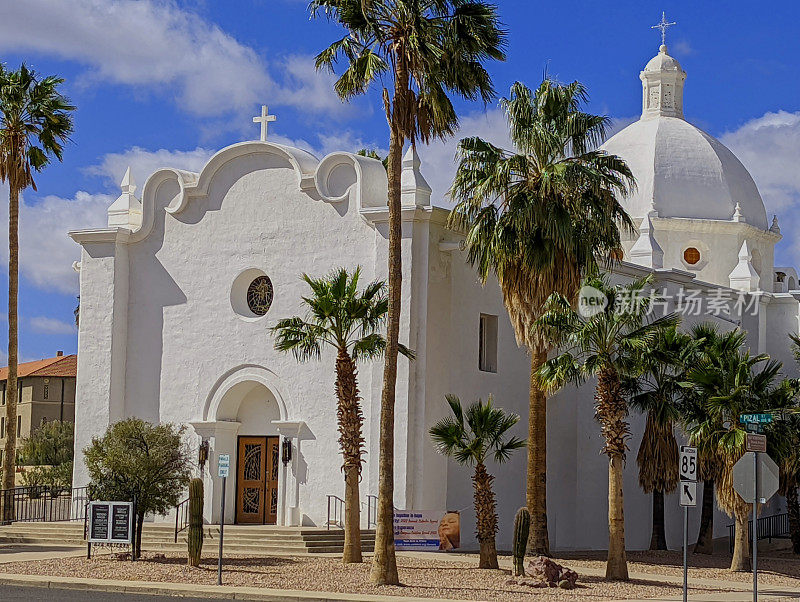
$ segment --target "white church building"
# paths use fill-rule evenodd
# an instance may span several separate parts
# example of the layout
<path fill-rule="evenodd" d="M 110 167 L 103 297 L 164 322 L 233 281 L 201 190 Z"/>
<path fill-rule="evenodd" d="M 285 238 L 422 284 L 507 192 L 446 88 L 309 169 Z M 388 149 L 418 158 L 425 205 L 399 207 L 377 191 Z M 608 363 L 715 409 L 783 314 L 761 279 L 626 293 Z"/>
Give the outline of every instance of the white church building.
<path fill-rule="evenodd" d="M 337 437 L 333 354 L 301 365 L 289 354 L 275 352 L 269 327 L 281 318 L 301 313 L 302 273 L 319 276 L 339 267 L 362 268 L 364 281 L 387 278 L 387 176 L 380 161 L 339 151 L 319 159 L 307 152 L 267 141 L 265 113 L 260 140 L 235 144 L 217 152 L 198 173 L 167 168 L 151 173 L 139 194 L 127 175 L 120 196 L 108 210 L 108 228 L 69 232 L 81 247 L 79 328 L 74 487 L 89 482 L 81 451 L 113 422 L 128 417 L 186 425 L 193 459 L 202 444 L 211 450 L 204 468 L 206 521 L 218 522 L 222 481 L 217 476 L 217 455 L 231 454 L 231 478 L 227 479 L 225 522 L 325 526 L 328 495 L 344 496 Z M 623 203 L 639 228 L 614 276 L 623 280 L 652 272 L 669 308 L 684 311 L 687 323 L 710 318 L 726 328 L 745 327 L 753 352 L 768 352 L 795 371 L 786 333 L 799 331 L 800 293 L 795 269 L 774 266 L 774 246 L 781 238 L 777 220 L 770 221 L 754 181 L 730 150 L 683 118 L 683 91 L 686 74 L 664 45 L 641 73 L 643 106 L 641 118 L 606 142 L 604 149 L 628 161 L 639 186 Z M 418 156 L 412 148 L 405 155 L 402 174 L 403 266 L 401 341 L 416 351 L 416 361 L 399 360 L 396 415 L 395 506 L 400 509 L 461 510 L 463 547 L 475 547 L 470 474 L 436 452 L 427 433 L 432 424 L 447 413 L 445 394 L 454 392 L 465 402 L 493 394 L 497 404 L 522 416 L 518 434 L 525 437 L 530 359 L 518 348 L 496 282 L 481 287 L 460 246 L 461 237 L 445 227 L 448 211 L 433 204 Z M 604 549 L 607 545 L 607 464 L 593 410 L 593 383 L 578 389 L 569 387 L 548 400 L 548 507 L 550 539 L 553 549 Z M 367 496 L 377 494 L 381 361 L 359 365 L 367 454 L 361 490 L 366 510 Z M 650 540 L 651 500 L 638 487 L 635 457 L 644 425 L 643 417 L 631 414 L 632 435 L 625 476 L 626 536 L 630 549 L 646 548 Z M 524 503 L 526 455 L 520 451 L 506 466 L 493 468 L 500 516 L 499 549 L 510 549 L 514 511 Z M 668 545 L 679 547 L 682 517 L 675 494 L 666 499 Z M 715 522 L 718 537 L 731 521 L 719 513 Z M 695 532 L 700 510 L 691 513 Z"/>

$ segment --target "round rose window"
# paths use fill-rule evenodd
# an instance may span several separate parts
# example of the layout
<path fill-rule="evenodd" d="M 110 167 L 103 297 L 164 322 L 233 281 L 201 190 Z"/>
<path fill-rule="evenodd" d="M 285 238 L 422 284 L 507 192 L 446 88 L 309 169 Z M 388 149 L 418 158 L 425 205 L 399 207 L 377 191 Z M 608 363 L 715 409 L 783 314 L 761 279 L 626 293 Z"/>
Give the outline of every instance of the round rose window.
<path fill-rule="evenodd" d="M 273 299 L 273 287 L 269 277 L 262 275 L 254 279 L 249 286 L 247 292 L 247 303 L 250 310 L 257 316 L 262 316 L 266 314 L 270 307 Z"/>
<path fill-rule="evenodd" d="M 684 252 L 684 259 L 686 263 L 690 265 L 694 265 L 699 262 L 701 257 L 698 249 L 694 247 L 688 247 Z"/>

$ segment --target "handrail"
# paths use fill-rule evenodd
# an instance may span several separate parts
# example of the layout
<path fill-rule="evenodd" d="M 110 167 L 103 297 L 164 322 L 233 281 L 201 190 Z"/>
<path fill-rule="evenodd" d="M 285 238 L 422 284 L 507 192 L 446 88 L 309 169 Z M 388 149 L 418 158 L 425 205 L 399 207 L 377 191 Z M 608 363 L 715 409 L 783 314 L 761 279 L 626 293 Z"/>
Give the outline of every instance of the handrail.
<path fill-rule="evenodd" d="M 769 539 L 770 543 L 773 538 L 779 539 L 789 537 L 790 531 L 788 513 L 783 513 L 772 515 L 758 518 L 756 530 L 757 540 Z M 732 553 L 734 547 L 735 523 L 728 525 L 729 539 L 729 551 Z M 752 520 L 748 520 L 748 541 L 752 543 Z"/>
<path fill-rule="evenodd" d="M 175 519 L 174 544 L 178 542 L 178 534 L 189 527 L 189 517 L 188 512 L 189 508 L 188 504 L 190 499 L 188 497 L 176 506 Z"/>
<path fill-rule="evenodd" d="M 375 495 L 367 494 L 367 529 L 374 525 L 377 526 L 377 511 L 378 497 Z"/>
<path fill-rule="evenodd" d="M 24 486 L 11 489 L 0 489 L 0 499 L 6 505 L 11 505 L 13 517 L 10 522 L 63 522 L 85 520 L 85 502 L 89 500 L 88 487 L 57 489 L 46 486 Z"/>
<path fill-rule="evenodd" d="M 326 526 L 329 531 L 332 524 L 340 528 L 344 528 L 343 516 L 344 514 L 344 500 L 336 495 L 327 495 L 327 517 Z"/>

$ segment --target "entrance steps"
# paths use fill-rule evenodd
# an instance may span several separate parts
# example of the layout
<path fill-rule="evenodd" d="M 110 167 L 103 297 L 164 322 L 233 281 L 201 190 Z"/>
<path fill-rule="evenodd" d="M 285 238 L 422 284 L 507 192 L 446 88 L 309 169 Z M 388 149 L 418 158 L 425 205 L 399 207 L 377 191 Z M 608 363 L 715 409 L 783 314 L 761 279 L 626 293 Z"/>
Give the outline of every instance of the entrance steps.
<path fill-rule="evenodd" d="M 283 527 L 267 525 L 225 525 L 223 546 L 226 553 L 237 554 L 266 554 L 299 555 L 323 553 L 341 553 L 343 549 L 344 531 L 312 527 Z M 16 522 L 0 528 L 0 544 L 15 543 L 49 545 L 85 545 L 84 534 L 84 522 Z M 174 542 L 174 523 L 149 523 L 143 525 L 142 550 L 153 552 L 186 552 L 188 529 L 178 534 L 178 542 Z M 204 550 L 217 549 L 219 542 L 219 525 L 206 525 L 204 529 Z M 362 530 L 362 551 L 373 551 L 375 535 L 374 530 Z"/>

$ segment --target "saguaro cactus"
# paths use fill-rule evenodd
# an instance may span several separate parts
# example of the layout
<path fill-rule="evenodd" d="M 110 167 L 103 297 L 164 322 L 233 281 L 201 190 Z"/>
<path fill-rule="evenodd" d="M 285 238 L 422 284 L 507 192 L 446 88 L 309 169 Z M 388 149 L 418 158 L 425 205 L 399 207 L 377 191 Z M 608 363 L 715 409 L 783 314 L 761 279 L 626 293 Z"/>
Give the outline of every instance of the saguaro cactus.
<path fill-rule="evenodd" d="M 526 507 L 522 507 L 517 511 L 514 524 L 513 553 L 514 576 L 525 576 L 524 561 L 530 526 L 530 512 Z"/>
<path fill-rule="evenodd" d="M 200 564 L 204 533 L 203 516 L 203 500 L 204 496 L 203 483 L 202 479 L 198 478 L 193 478 L 189 484 L 189 522 L 188 541 L 188 565 L 196 568 Z"/>

